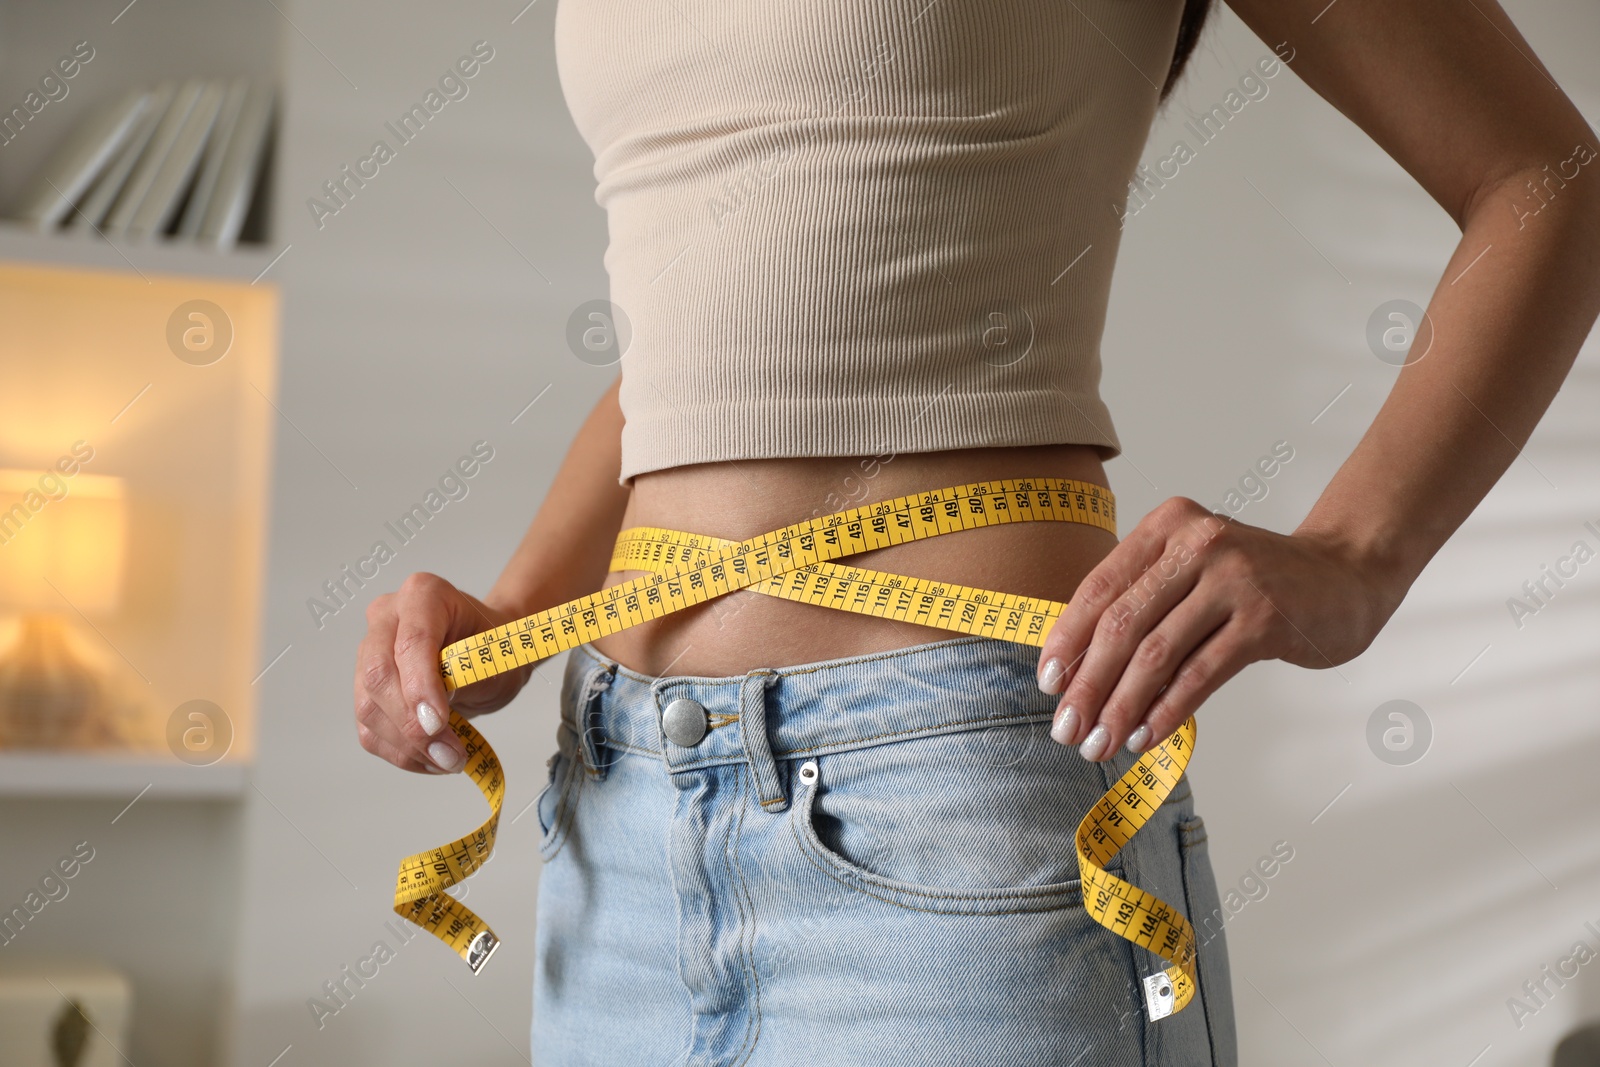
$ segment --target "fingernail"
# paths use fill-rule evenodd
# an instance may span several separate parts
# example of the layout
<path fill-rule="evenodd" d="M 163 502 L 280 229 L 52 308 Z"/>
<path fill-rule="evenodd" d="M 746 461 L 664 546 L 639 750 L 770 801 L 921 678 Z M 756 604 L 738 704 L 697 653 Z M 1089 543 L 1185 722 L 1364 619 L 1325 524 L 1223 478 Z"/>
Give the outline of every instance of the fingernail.
<path fill-rule="evenodd" d="M 1062 680 L 1066 669 L 1065 665 L 1058 657 L 1050 657 L 1041 667 L 1038 673 L 1038 686 L 1043 693 L 1055 695 L 1060 693 Z"/>
<path fill-rule="evenodd" d="M 443 741 L 436 741 L 429 745 L 427 750 L 431 760 L 442 769 L 448 772 L 453 772 L 459 769 L 462 761 L 460 755 L 451 747 Z"/>
<path fill-rule="evenodd" d="M 1051 735 L 1053 739 L 1062 744 L 1067 744 L 1075 734 L 1077 723 L 1077 710 L 1068 704 L 1059 714 L 1051 729 Z"/>
<path fill-rule="evenodd" d="M 443 720 L 431 706 L 424 702 L 417 705 L 416 714 L 419 723 L 426 733 L 431 736 L 437 734 L 444 725 Z"/>
<path fill-rule="evenodd" d="M 1087 760 L 1094 761 L 1100 758 L 1109 741 L 1109 732 L 1105 724 L 1096 724 L 1080 747 L 1080 755 Z"/>
<path fill-rule="evenodd" d="M 1129 737 L 1125 745 L 1130 752 L 1141 752 L 1148 741 L 1150 736 L 1150 730 L 1146 724 L 1140 724 Z"/>

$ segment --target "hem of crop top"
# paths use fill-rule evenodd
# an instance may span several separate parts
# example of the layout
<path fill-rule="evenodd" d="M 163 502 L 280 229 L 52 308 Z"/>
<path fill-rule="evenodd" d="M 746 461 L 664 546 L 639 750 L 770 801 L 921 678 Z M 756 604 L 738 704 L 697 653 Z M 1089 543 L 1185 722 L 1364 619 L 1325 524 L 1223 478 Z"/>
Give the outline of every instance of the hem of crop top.
<path fill-rule="evenodd" d="M 742 404 L 732 413 L 724 402 L 662 404 L 640 420 L 626 420 L 622 432 L 619 484 L 630 489 L 635 475 L 690 464 L 771 458 L 868 457 L 970 448 L 1078 444 L 1098 447 L 1103 462 L 1118 456 L 1122 449 L 1108 408 L 1097 395 L 1049 390 L 951 395 L 947 392 L 924 398 L 857 397 L 769 398 Z"/>

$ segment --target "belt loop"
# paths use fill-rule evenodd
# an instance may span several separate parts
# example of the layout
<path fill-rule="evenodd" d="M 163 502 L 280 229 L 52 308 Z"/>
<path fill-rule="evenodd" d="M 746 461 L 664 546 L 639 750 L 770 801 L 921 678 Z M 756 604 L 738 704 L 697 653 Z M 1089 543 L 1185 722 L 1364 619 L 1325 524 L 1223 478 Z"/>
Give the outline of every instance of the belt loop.
<path fill-rule="evenodd" d="M 615 675 L 615 664 L 601 663 L 589 669 L 579 692 L 576 711 L 584 762 L 587 772 L 597 780 L 605 779 L 607 765 L 600 760 L 600 752 L 605 740 L 600 721 L 603 704 L 601 696 L 609 687 Z"/>
<path fill-rule="evenodd" d="M 789 799 L 779 778 L 771 750 L 767 725 L 767 691 L 779 681 L 780 675 L 770 671 L 748 673 L 740 689 L 740 722 L 741 737 L 759 800 L 765 811 L 780 812 L 786 810 Z"/>

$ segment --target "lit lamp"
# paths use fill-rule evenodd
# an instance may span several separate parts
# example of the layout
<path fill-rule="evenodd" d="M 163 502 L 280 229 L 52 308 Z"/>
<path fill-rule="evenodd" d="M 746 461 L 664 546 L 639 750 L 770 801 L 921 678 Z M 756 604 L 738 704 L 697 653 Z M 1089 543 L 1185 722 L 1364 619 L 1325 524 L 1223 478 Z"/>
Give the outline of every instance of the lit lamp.
<path fill-rule="evenodd" d="M 120 600 L 126 525 L 124 483 L 120 478 L 78 472 L 67 478 L 51 471 L 0 470 L 0 611 L 14 617 L 15 640 L 0 646 L 0 747 L 70 747 L 108 739 L 106 727 L 115 723 L 113 686 L 103 667 L 84 655 L 77 635 L 80 614 L 89 619 L 111 615 Z"/>

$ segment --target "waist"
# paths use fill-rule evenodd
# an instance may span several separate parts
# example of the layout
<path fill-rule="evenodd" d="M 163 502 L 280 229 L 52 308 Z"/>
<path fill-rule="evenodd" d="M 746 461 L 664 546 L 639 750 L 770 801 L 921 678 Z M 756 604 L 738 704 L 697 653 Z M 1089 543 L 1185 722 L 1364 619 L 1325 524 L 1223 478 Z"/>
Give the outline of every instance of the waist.
<path fill-rule="evenodd" d="M 980 480 L 1058 476 L 1108 485 L 1098 450 L 1084 444 L 967 449 L 845 458 L 764 459 L 690 465 L 639 474 L 621 527 L 656 526 L 732 539 L 750 538 L 793 522 L 907 494 Z M 949 640 L 951 631 L 776 598 L 741 589 L 699 605 L 606 636 L 593 644 L 604 655 L 642 675 L 684 674 L 724 676 Z M 967 530 L 856 554 L 841 563 L 1060 601 L 1068 601 L 1085 574 L 1116 545 L 1116 537 L 1104 529 L 1073 522 L 1026 522 Z M 609 572 L 603 584 L 614 585 L 645 573 L 631 570 Z"/>
<path fill-rule="evenodd" d="M 952 634 L 928 645 L 763 670 L 740 676 L 699 676 L 674 669 L 670 676 L 641 675 L 598 653 L 593 643 L 574 648 L 564 668 L 562 719 L 577 735 L 597 725 L 607 745 L 648 755 L 670 757 L 674 763 L 703 765 L 744 760 L 746 737 L 737 725 L 755 693 L 765 691 L 784 714 L 768 718 L 766 742 L 773 756 L 818 755 L 960 726 L 973 727 L 1050 719 L 1057 700 L 1038 691 L 1029 647 L 979 636 Z M 686 751 L 663 750 L 659 725 L 663 709 L 678 697 L 695 700 L 708 718 L 706 733 Z M 602 688 L 606 697 L 599 707 L 586 707 L 590 694 Z M 881 715 L 875 715 L 862 705 L 881 701 Z M 982 709 L 975 706 L 975 696 L 987 698 Z"/>

